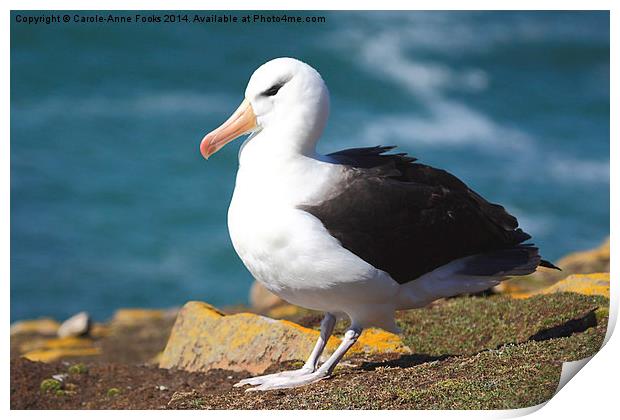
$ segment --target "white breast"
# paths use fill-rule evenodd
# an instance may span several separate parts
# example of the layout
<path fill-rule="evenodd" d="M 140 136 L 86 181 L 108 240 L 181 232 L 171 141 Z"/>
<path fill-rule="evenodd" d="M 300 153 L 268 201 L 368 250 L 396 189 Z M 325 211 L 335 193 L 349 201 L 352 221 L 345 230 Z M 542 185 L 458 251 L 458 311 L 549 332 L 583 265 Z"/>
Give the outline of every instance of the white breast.
<path fill-rule="evenodd" d="M 350 304 L 391 300 L 397 292 L 398 285 L 382 271 L 377 269 L 342 247 L 338 241 L 330 235 L 319 220 L 310 214 L 296 208 L 299 204 L 316 202 L 328 194 L 334 177 L 338 176 L 339 166 L 306 157 L 287 159 L 276 167 L 272 165 L 264 165 L 260 168 L 242 164 L 239 169 L 234 193 L 228 215 L 228 226 L 234 248 L 252 275 L 274 293 L 295 304 L 313 309 L 328 311 L 343 311 Z"/>

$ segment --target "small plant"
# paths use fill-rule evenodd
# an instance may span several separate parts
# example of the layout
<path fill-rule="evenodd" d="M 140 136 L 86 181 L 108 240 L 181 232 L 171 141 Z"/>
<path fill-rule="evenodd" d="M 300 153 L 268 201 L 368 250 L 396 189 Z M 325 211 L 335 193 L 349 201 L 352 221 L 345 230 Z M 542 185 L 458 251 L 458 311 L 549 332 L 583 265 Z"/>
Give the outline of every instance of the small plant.
<path fill-rule="evenodd" d="M 187 392 L 175 391 L 167 406 L 176 409 L 201 409 L 205 408 L 206 400 L 202 397 L 194 390 Z"/>
<path fill-rule="evenodd" d="M 88 369 L 85 364 L 81 363 L 78 363 L 73 365 L 68 368 L 68 373 L 73 374 L 82 374 L 87 373 Z"/>
<path fill-rule="evenodd" d="M 189 404 L 191 408 L 196 409 L 202 409 L 205 403 L 205 400 L 202 398 L 195 398 L 197 399 L 190 400 Z"/>
<path fill-rule="evenodd" d="M 118 396 L 121 392 L 118 388 L 111 388 L 107 390 L 107 396 L 110 397 L 114 397 Z"/>
<path fill-rule="evenodd" d="M 40 386 L 40 390 L 44 392 L 57 392 L 57 391 L 61 390 L 61 382 L 55 379 L 46 379 L 41 382 Z"/>

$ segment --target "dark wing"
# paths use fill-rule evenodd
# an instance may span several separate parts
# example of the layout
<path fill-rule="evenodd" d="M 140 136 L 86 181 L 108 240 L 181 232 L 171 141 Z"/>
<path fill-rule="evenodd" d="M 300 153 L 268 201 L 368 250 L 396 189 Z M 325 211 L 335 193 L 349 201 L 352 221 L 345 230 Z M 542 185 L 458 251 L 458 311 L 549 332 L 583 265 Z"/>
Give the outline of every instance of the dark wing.
<path fill-rule="evenodd" d="M 505 272 L 515 268 L 523 272 L 523 261 L 510 263 L 513 267 L 501 267 L 501 260 L 516 253 L 528 261 L 532 272 L 540 261 L 537 248 L 521 244 L 531 236 L 519 229 L 517 220 L 500 205 L 490 203 L 469 188 L 459 179 L 445 171 L 417 163 L 416 159 L 402 154 L 383 154 L 394 147 L 375 147 L 344 150 L 328 155 L 334 161 L 345 166 L 345 174 L 336 196 L 316 205 L 305 205 L 299 207 L 320 219 L 330 234 L 339 240 L 344 247 L 374 266 L 387 272 L 399 283 L 405 283 L 452 261 L 463 257 L 481 254 L 495 255 L 495 258 L 477 260 L 475 271 L 491 269 L 480 266 L 488 264 Z M 509 249 L 515 252 L 495 252 Z"/>

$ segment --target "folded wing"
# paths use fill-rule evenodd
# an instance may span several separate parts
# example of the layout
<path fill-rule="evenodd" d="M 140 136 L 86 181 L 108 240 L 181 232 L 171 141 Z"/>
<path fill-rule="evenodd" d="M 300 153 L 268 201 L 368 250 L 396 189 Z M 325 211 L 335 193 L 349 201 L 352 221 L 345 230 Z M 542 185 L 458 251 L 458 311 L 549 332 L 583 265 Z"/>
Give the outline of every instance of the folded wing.
<path fill-rule="evenodd" d="M 321 220 L 326 229 L 347 249 L 374 266 L 387 272 L 399 283 L 403 284 L 454 260 L 472 255 L 489 254 L 483 260 L 487 266 L 471 265 L 478 271 L 482 270 L 487 276 L 489 271 L 508 272 L 519 267 L 519 273 L 529 270 L 533 272 L 540 261 L 536 247 L 521 245 L 531 236 L 519 229 L 517 219 L 499 205 L 490 203 L 448 172 L 418 163 L 416 159 L 403 154 L 385 154 L 393 147 L 373 147 L 344 150 L 328 155 L 333 162 L 344 166 L 344 174 L 337 188 L 338 194 L 322 202 L 299 206 Z M 527 270 L 523 269 L 523 257 L 528 259 Z M 517 254 L 515 262 L 505 257 Z M 508 252 L 497 252 L 502 250 L 515 250 Z"/>

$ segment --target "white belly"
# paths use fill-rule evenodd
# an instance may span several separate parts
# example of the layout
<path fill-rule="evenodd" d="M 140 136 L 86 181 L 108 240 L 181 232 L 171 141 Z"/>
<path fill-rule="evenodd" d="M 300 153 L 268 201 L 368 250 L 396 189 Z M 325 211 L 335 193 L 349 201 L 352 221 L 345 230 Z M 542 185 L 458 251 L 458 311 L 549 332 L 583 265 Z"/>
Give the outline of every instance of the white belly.
<path fill-rule="evenodd" d="M 322 311 L 359 312 L 359 305 L 387 304 L 394 301 L 398 290 L 398 284 L 382 271 L 377 269 L 342 247 L 338 241 L 329 234 L 320 221 L 310 214 L 296 208 L 289 196 L 278 192 L 278 185 L 261 183 L 249 182 L 240 172 L 228 215 L 228 226 L 234 248 L 252 275 L 269 290 L 290 302 L 305 307 Z M 264 189 L 256 189 L 257 185 L 264 185 Z"/>

